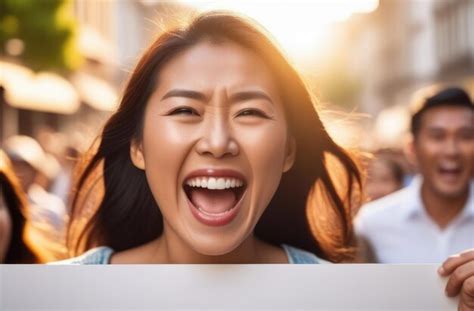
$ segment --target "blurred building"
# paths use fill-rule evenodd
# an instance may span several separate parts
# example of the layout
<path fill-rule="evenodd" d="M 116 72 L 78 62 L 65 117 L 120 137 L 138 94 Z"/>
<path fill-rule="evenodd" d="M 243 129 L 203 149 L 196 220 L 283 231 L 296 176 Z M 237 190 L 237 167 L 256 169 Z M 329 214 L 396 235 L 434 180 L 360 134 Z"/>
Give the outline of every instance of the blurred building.
<path fill-rule="evenodd" d="M 402 135 L 408 124 L 407 108 L 414 93 L 421 88 L 437 84 L 450 84 L 464 86 L 474 97 L 474 1 L 468 0 L 397 1 L 389 0 L 381 0 L 378 9 L 373 13 L 351 21 L 352 25 L 357 27 L 356 39 L 352 39 L 353 67 L 364 83 L 358 105 L 363 111 L 378 117 L 370 126 L 375 126 L 375 131 L 380 136 L 374 143 L 389 146 L 399 144 Z"/>
<path fill-rule="evenodd" d="M 0 140 L 16 134 L 21 134 L 36 137 L 45 129 L 62 132 L 68 136 L 79 133 L 82 137 L 73 142 L 88 144 L 81 138 L 94 135 L 104 119 L 116 108 L 118 100 L 118 85 L 114 79 L 117 71 L 117 65 L 114 47 L 107 40 L 113 31 L 112 16 L 110 9 L 114 1 L 77 1 L 69 3 L 65 2 L 64 7 L 74 11 L 69 15 L 70 21 L 78 24 L 77 34 L 74 38 L 77 43 L 71 47 L 77 47 L 84 61 L 80 68 L 72 72 L 59 71 L 53 72 L 58 68 L 52 68 L 47 72 L 34 72 L 23 64 L 21 51 L 17 53 L 10 53 L 7 46 L 0 60 L 0 99 L 1 103 L 0 112 L 1 125 L 0 130 Z"/>
<path fill-rule="evenodd" d="M 80 120 L 87 120 L 87 124 L 102 125 L 106 117 L 117 107 L 121 91 L 142 52 L 169 22 L 191 10 L 173 1 L 144 0 L 140 1 L 130 0 L 113 1 L 105 0 L 74 0 L 74 11 L 81 27 L 80 39 L 80 48 L 87 61 L 81 72 L 74 77 L 73 82 L 80 85 L 79 89 L 84 103 L 80 112 L 75 117 Z M 96 133 L 100 129 L 96 127 L 89 131 Z M 116 90 L 114 97 L 112 88 Z M 96 90 L 91 94 L 90 89 Z"/>
<path fill-rule="evenodd" d="M 145 0 L 141 1 L 129 0 L 114 1 L 104 0 L 74 0 L 71 7 L 78 24 L 77 45 L 84 61 L 80 68 L 65 77 L 50 73 L 44 77 L 23 66 L 19 57 L 0 57 L 0 121 L 0 140 L 16 134 L 35 136 L 45 127 L 63 133 L 69 137 L 78 136 L 83 148 L 96 136 L 107 118 L 118 107 L 121 91 L 140 54 L 158 34 L 163 27 L 192 10 L 174 1 L 163 1 Z M 38 77 L 42 78 L 39 84 Z"/>
<path fill-rule="evenodd" d="M 81 26 L 80 46 L 81 50 L 88 60 L 88 70 L 93 70 L 96 74 L 108 76 L 107 78 L 113 80 L 115 84 L 120 85 L 124 82 L 133 68 L 141 53 L 166 25 L 192 11 L 190 7 L 181 4 L 177 1 L 141 0 L 142 1 L 130 0 L 113 1 L 105 0 L 75 0 L 74 5 L 75 14 Z M 98 72 L 97 68 L 102 68 Z"/>

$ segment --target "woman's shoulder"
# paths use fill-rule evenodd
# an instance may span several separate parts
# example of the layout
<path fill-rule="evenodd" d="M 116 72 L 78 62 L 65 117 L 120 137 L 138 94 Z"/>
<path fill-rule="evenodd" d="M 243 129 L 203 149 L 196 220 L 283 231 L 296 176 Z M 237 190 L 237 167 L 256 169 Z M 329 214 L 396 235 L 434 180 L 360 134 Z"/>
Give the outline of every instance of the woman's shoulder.
<path fill-rule="evenodd" d="M 289 245 L 283 244 L 282 245 L 282 246 L 286 253 L 290 264 L 328 264 L 332 263 L 328 261 L 320 258 L 312 253 Z"/>
<path fill-rule="evenodd" d="M 102 246 L 91 249 L 83 254 L 77 257 L 72 258 L 60 261 L 54 262 L 51 264 L 62 264 L 83 265 L 94 265 L 109 264 L 111 255 L 115 252 L 110 247 Z"/>
<path fill-rule="evenodd" d="M 109 264 L 111 256 L 114 252 L 112 248 L 105 246 L 96 247 L 77 257 L 51 263 L 52 264 L 56 264 L 89 265 L 94 265 Z M 288 258 L 290 264 L 330 264 L 331 262 L 325 260 L 320 258 L 312 253 L 286 244 L 281 244 Z"/>

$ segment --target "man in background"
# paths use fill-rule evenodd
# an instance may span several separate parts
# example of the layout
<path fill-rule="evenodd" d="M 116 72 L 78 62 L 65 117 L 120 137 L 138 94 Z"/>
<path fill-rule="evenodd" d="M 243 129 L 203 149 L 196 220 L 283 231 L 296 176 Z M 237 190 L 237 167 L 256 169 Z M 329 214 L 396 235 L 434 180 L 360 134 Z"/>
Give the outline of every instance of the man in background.
<path fill-rule="evenodd" d="M 361 209 L 355 220 L 355 229 L 361 243 L 363 261 L 386 263 L 440 263 L 449 256 L 474 247 L 474 184 L 473 180 L 474 164 L 474 109 L 473 104 L 467 93 L 459 88 L 447 88 L 422 99 L 412 116 L 411 131 L 413 138 L 409 148 L 410 155 L 417 164 L 420 175 L 416 176 L 409 186 L 383 198 L 367 204 Z"/>

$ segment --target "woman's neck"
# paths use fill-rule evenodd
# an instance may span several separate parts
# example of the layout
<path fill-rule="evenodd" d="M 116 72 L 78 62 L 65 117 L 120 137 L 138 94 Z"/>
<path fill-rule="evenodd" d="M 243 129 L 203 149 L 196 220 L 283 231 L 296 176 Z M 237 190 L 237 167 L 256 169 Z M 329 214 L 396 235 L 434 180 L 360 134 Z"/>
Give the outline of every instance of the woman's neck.
<path fill-rule="evenodd" d="M 287 263 L 288 261 L 285 253 L 282 248 L 272 246 L 256 238 L 253 233 L 246 238 L 237 248 L 223 255 L 205 255 L 197 252 L 192 248 L 182 239 L 178 235 L 174 233 L 172 229 L 165 225 L 163 233 L 159 238 L 149 243 L 148 255 L 147 256 L 149 260 L 155 263 L 186 264 L 244 264 L 267 263 Z"/>
<path fill-rule="evenodd" d="M 195 251 L 193 248 L 176 234 L 165 223 L 163 234 L 158 238 L 146 244 L 127 250 L 113 254 L 111 260 L 111 264 L 128 264 L 132 263 L 141 264 L 247 264 L 270 263 L 275 263 L 279 264 L 288 263 L 288 258 L 285 251 L 280 247 L 273 246 L 258 239 L 252 234 L 248 237 L 235 249 L 223 255 L 204 255 Z"/>

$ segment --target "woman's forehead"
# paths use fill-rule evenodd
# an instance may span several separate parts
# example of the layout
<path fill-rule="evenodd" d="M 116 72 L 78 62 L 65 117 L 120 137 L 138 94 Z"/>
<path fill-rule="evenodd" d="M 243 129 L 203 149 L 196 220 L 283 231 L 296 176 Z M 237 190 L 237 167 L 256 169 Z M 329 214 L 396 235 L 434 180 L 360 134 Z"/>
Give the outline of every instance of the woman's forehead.
<path fill-rule="evenodd" d="M 187 87 L 210 88 L 217 86 L 224 86 L 229 88 L 256 87 L 264 88 L 269 92 L 277 92 L 277 87 L 275 81 L 270 69 L 260 56 L 249 49 L 232 42 L 228 41 L 216 43 L 208 41 L 203 41 L 181 52 L 174 57 L 162 68 L 158 74 L 158 87 L 162 88 L 177 87 Z"/>

